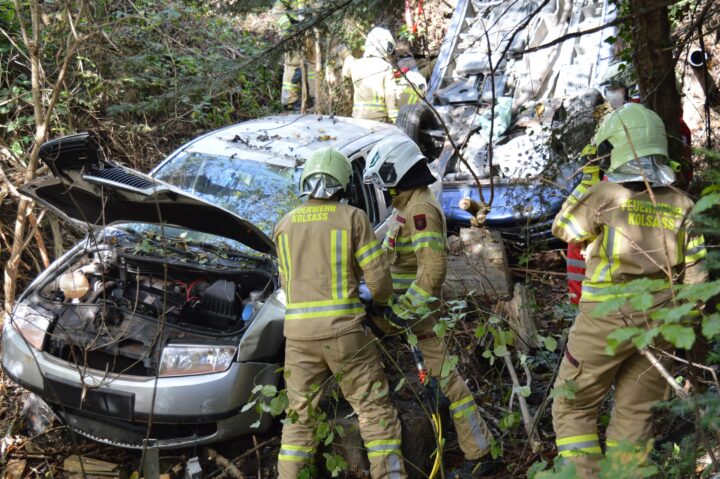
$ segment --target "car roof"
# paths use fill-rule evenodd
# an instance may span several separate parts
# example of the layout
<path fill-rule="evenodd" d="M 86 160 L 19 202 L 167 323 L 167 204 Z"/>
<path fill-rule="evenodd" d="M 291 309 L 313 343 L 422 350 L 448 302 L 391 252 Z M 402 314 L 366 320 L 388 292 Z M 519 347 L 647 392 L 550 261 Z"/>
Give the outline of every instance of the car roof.
<path fill-rule="evenodd" d="M 229 156 L 235 155 L 240 158 L 273 163 L 290 167 L 299 167 L 312 152 L 324 147 L 334 147 L 346 154 L 350 155 L 390 134 L 403 134 L 400 130 L 389 124 L 373 121 L 342 117 L 314 115 L 278 115 L 247 121 L 208 133 L 185 145 L 177 151 L 199 152 Z"/>

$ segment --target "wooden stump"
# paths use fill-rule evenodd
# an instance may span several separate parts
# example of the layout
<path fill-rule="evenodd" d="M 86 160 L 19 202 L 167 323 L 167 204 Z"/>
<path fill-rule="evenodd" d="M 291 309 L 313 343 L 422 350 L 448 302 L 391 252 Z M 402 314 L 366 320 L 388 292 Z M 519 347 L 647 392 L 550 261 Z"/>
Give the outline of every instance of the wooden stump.
<path fill-rule="evenodd" d="M 462 228 L 458 236 L 451 236 L 448 240 L 449 249 L 447 274 L 443 289 L 444 293 L 450 296 L 462 296 L 473 292 L 491 302 L 509 298 L 512 293 L 511 276 L 507 256 L 502 238 L 499 232 L 476 228 Z"/>

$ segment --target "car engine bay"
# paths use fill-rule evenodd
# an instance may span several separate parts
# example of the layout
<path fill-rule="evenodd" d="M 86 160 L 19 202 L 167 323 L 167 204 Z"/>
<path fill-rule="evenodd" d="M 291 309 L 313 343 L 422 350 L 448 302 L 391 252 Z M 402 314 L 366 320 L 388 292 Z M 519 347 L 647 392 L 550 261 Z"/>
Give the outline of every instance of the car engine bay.
<path fill-rule="evenodd" d="M 73 258 L 68 266 L 39 290 L 39 299 L 47 309 L 55 312 L 55 320 L 51 322 L 44 348 L 47 353 L 80 366 L 117 373 L 146 376 L 156 374 L 160 355 L 158 350 L 172 342 L 236 344 L 265 300 L 276 288 L 276 282 L 265 258 L 252 259 L 243 255 L 233 258 L 226 258 L 221 265 L 208 260 L 205 264 L 196 263 L 170 251 L 164 259 L 140 251 L 135 247 L 118 247 L 116 238 L 112 238 L 115 245 L 98 245 Z M 226 267 L 229 260 L 235 263 L 232 268 Z"/>

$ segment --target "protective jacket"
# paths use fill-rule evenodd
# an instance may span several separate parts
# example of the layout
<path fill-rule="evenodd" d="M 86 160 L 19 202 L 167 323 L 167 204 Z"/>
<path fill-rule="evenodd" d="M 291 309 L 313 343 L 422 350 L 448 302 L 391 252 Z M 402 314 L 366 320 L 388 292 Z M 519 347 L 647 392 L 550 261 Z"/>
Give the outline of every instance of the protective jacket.
<path fill-rule="evenodd" d="M 652 407 L 663 398 L 666 387 L 665 380 L 630 340 L 618 345 L 613 355 L 607 354 L 608 336 L 619 329 L 631 327 L 648 330 L 654 324 L 651 315 L 671 301 L 670 287 L 655 294 L 649 307 L 638 312 L 628 303 L 618 311 L 598 317 L 592 312 L 601 301 L 629 296 L 621 287 L 633 280 L 643 278 L 665 279 L 668 275 L 661 269 L 671 267 L 674 281 L 689 284 L 705 281 L 707 277 L 703 263 L 706 252 L 702 235 L 692 232 L 687 217 L 693 206 L 692 201 L 684 194 L 668 187 L 653 188 L 655 204 L 645 189 L 636 189 L 611 182 L 602 182 L 591 186 L 582 196 L 569 198 L 562 207 L 553 224 L 553 234 L 566 241 L 577 243 L 589 242 L 586 252 L 587 265 L 578 315 L 571 328 L 555 386 L 559 391 L 573 386 L 573 396 L 559 394 L 554 400 L 552 410 L 558 453 L 575 464 L 578 477 L 584 479 L 599 477 L 599 459 L 602 453 L 597 427 L 599 408 L 610 389 L 615 387 L 615 401 L 606 436 L 606 451 L 611 453 L 620 441 L 628 441 L 640 446 L 652 436 L 653 426 Z M 668 350 L 672 347 L 658 335 L 652 345 L 659 350 Z M 668 360 L 660 355 L 661 363 Z"/>
<path fill-rule="evenodd" d="M 587 269 L 582 289 L 582 301 L 597 302 L 624 295 L 618 292 L 609 292 L 608 288 L 624 284 L 639 278 L 664 278 L 663 266 L 669 261 L 677 277 L 690 284 L 705 281 L 707 274 L 699 262 L 706 254 L 703 237 L 699 234 L 689 233 L 687 217 L 693 205 L 692 201 L 685 195 L 670 188 L 655 188 L 656 208 L 646 190 L 637 191 L 615 183 L 603 182 L 590 187 L 578 201 L 572 198 L 566 201 L 554 221 L 552 231 L 555 236 L 569 243 L 589 242 L 586 252 Z"/>
<path fill-rule="evenodd" d="M 574 304 L 578 304 L 582 295 L 581 290 L 586 270 L 585 257 L 585 243 L 568 243 L 567 250 L 567 279 L 570 301 Z M 568 201 L 573 203 L 579 200 L 586 192 L 589 187 L 600 181 L 600 167 L 592 164 L 583 168 L 583 176 L 581 181 L 569 196 Z"/>
<path fill-rule="evenodd" d="M 406 475 L 401 450 L 401 426 L 390 399 L 390 391 L 374 338 L 362 329 L 364 310 L 358 296 L 358 284 L 363 273 L 375 302 L 386 303 L 393 292 L 386 258 L 366 214 L 359 209 L 330 200 L 311 199 L 282 218 L 276 228 L 274 236 L 279 262 L 280 281 L 286 296 L 285 334 L 287 338 L 285 352 L 285 378 L 291 419 L 284 424 L 278 461 L 278 472 L 281 479 L 318 476 L 307 469 L 315 457 L 318 441 L 316 431 L 322 387 L 331 375 L 335 375 L 341 391 L 358 416 L 360 430 L 370 463 L 370 474 L 373 479 L 404 479 Z"/>
<path fill-rule="evenodd" d="M 396 213 L 390 224 L 382 246 L 388 252 L 393 290 L 401 294 L 396 301 L 395 312 L 402 317 L 409 317 L 418 309 L 433 307 L 434 301 L 430 298 L 439 298 L 447 270 L 446 235 L 446 225 L 440 204 L 427 186 L 400 192 L 393 202 Z"/>
<path fill-rule="evenodd" d="M 272 11 L 277 17 L 277 24 L 282 31 L 287 31 L 293 24 L 297 23 L 301 20 L 302 10 L 306 8 L 310 8 L 315 3 L 311 0 L 275 0 Z"/>
<path fill-rule="evenodd" d="M 386 303 L 392 294 L 392 290 L 386 258 L 366 214 L 357 208 L 334 201 L 311 199 L 282 218 L 275 229 L 274 237 L 280 266 L 280 281 L 286 295 L 285 337 L 293 339 L 323 339 L 362 329 L 362 321 L 365 311 L 358 295 L 359 280 L 363 274 L 374 300 L 381 304 Z"/>
<path fill-rule="evenodd" d="M 348 69 L 354 90 L 353 110 L 352 117 L 356 118 L 390 122 L 395 122 L 398 113 L 397 98 L 397 85 L 394 78 L 392 65 L 383 58 L 376 56 L 364 56 L 354 60 Z"/>
<path fill-rule="evenodd" d="M 395 211 L 383 244 L 391 264 L 392 284 L 394 291 L 400 296 L 391 304 L 395 314 L 410 321 L 438 308 L 442 285 L 445 278 L 447 267 L 445 219 L 440 205 L 427 186 L 401 191 L 393 201 Z M 477 409 L 472 393 L 457 371 L 453 370 L 439 381 L 443 393 L 451 403 L 450 408 L 462 451 L 467 459 L 476 460 L 488 454 L 492 437 Z M 430 373 L 437 376 L 441 373 L 443 361 L 448 357 L 445 341 L 434 334 L 435 315 L 431 314 L 427 318 L 413 324 L 412 329 L 418 338 L 418 345 L 421 350 Z"/>

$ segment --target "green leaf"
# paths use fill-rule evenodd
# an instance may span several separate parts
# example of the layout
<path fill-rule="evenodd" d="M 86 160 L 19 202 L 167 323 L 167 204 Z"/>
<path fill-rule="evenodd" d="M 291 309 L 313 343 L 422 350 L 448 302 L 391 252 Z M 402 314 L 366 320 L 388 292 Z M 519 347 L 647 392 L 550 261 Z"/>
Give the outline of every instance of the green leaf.
<path fill-rule="evenodd" d="M 638 311 L 645 311 L 653 306 L 654 299 L 654 295 L 648 292 L 632 296 L 629 301 L 632 307 Z"/>
<path fill-rule="evenodd" d="M 528 386 L 521 386 L 519 387 L 515 387 L 513 388 L 513 392 L 520 395 L 521 396 L 525 397 L 529 397 L 531 393 L 531 388 Z"/>
<path fill-rule="evenodd" d="M 407 343 L 411 346 L 412 346 L 416 347 L 418 344 L 418 340 L 416 335 L 410 332 L 410 333 L 407 334 Z"/>
<path fill-rule="evenodd" d="M 712 297 L 720 294 L 720 280 L 682 286 L 676 296 L 677 300 L 687 300 L 693 302 L 699 301 L 706 302 Z"/>
<path fill-rule="evenodd" d="M 557 341 L 554 337 L 550 336 L 548 336 L 543 339 L 545 348 L 550 352 L 554 352 L 557 348 Z"/>
<path fill-rule="evenodd" d="M 459 357 L 456 355 L 449 355 L 445 357 L 445 358 L 442 364 L 441 371 L 441 378 L 445 378 L 449 376 L 452 371 L 454 371 L 459 361 Z"/>
<path fill-rule="evenodd" d="M 447 330 L 447 322 L 443 320 L 437 321 L 433 328 L 433 331 L 437 337 L 443 338 L 446 334 Z"/>
<path fill-rule="evenodd" d="M 671 343 L 678 348 L 687 349 L 691 348 L 695 340 L 695 334 L 693 329 L 679 324 L 672 323 L 664 325 L 661 328 L 662 335 Z"/>
<path fill-rule="evenodd" d="M 264 385 L 262 388 L 261 392 L 263 396 L 268 397 L 273 397 L 277 394 L 277 390 L 276 386 L 272 385 Z"/>
<path fill-rule="evenodd" d="M 676 323 L 680 321 L 692 311 L 695 307 L 695 305 L 691 303 L 685 303 L 675 307 L 660 308 L 649 315 L 653 320 L 657 320 L 669 323 Z"/>
<path fill-rule="evenodd" d="M 474 334 L 477 339 L 479 339 L 483 337 L 485 335 L 486 331 L 484 325 L 480 324 L 476 327 Z"/>
<path fill-rule="evenodd" d="M 399 392 L 406 382 L 406 378 L 404 377 L 402 377 L 394 389 L 395 392 Z"/>
<path fill-rule="evenodd" d="M 706 338 L 711 339 L 720 333 L 720 314 L 714 313 L 708 316 L 707 316 L 702 319 L 702 333 Z"/>
<path fill-rule="evenodd" d="M 501 344 L 501 345 L 495 347 L 493 351 L 494 355 L 498 357 L 503 357 L 508 354 L 508 350 L 506 345 L 505 344 Z"/>
<path fill-rule="evenodd" d="M 249 411 L 251 408 L 255 406 L 256 402 L 255 400 L 252 401 L 247 403 L 242 407 L 240 412 L 243 413 Z"/>
<path fill-rule="evenodd" d="M 610 355 L 614 355 L 618 347 L 623 343 L 639 335 L 643 334 L 645 330 L 635 327 L 619 328 L 611 333 L 607 336 L 607 347 L 605 348 L 605 352 Z"/>
<path fill-rule="evenodd" d="M 712 207 L 720 202 L 720 193 L 712 193 L 707 195 L 700 198 L 693 209 L 691 214 L 696 215 Z"/>
<path fill-rule="evenodd" d="M 260 427 L 260 424 L 261 420 L 259 418 L 258 420 L 251 424 L 250 427 L 252 429 L 256 429 Z"/>
<path fill-rule="evenodd" d="M 545 460 L 541 460 L 541 461 L 533 463 L 530 467 L 527 472 L 527 478 L 530 479 L 535 479 L 537 474 L 542 471 L 547 467 L 547 463 Z"/>
<path fill-rule="evenodd" d="M 593 317 L 601 317 L 609 315 L 617 312 L 620 308 L 626 304 L 626 298 L 613 298 L 604 301 L 600 303 L 593 309 L 592 314 Z"/>
<path fill-rule="evenodd" d="M 635 347 L 641 350 L 645 348 L 651 344 L 656 336 L 660 333 L 659 328 L 655 327 L 632 339 L 633 343 Z"/>
<path fill-rule="evenodd" d="M 566 379 L 562 385 L 556 386 L 551 390 L 550 394 L 552 398 L 563 397 L 570 400 L 575 399 L 576 393 L 579 389 L 579 385 L 574 381 Z"/>
<path fill-rule="evenodd" d="M 270 401 L 270 413 L 274 416 L 278 416 L 282 414 L 289 405 L 289 400 L 285 391 L 281 391 L 279 394 Z"/>

